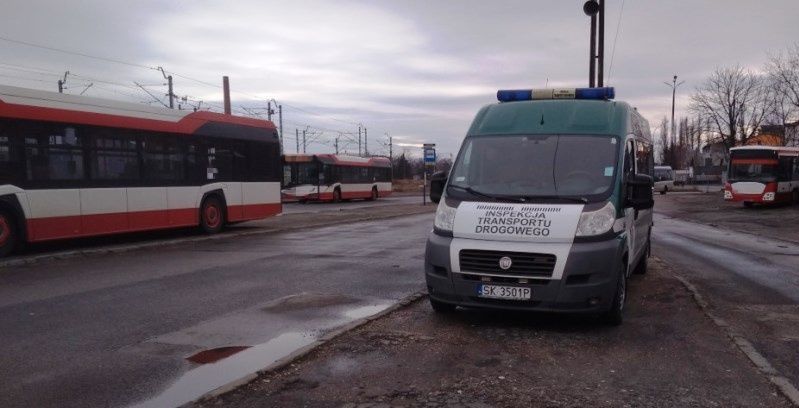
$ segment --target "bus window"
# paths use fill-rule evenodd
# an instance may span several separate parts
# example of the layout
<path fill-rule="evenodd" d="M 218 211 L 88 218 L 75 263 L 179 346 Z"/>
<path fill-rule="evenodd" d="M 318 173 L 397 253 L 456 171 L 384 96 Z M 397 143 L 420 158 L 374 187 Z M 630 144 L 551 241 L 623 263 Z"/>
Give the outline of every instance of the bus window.
<path fill-rule="evenodd" d="M 91 178 L 95 180 L 138 180 L 140 176 L 138 154 L 137 149 L 138 143 L 133 133 L 113 131 L 109 129 L 101 129 L 95 133 L 90 153 Z"/>
<path fill-rule="evenodd" d="M 146 138 L 143 144 L 144 167 L 147 179 L 153 181 L 179 181 L 184 179 L 184 165 L 178 142 L 175 138 L 164 135 L 154 135 Z"/>
<path fill-rule="evenodd" d="M 83 151 L 75 127 L 55 127 L 31 125 L 25 133 L 25 146 L 27 165 L 26 170 L 28 180 L 33 181 L 56 180 L 79 180 L 84 178 L 83 163 Z"/>

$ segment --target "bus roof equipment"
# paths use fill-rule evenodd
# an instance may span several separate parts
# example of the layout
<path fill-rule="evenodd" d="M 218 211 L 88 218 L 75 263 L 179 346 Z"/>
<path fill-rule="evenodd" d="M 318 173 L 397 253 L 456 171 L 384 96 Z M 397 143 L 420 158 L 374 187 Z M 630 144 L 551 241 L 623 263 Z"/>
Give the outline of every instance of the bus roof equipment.
<path fill-rule="evenodd" d="M 503 102 L 525 101 L 530 100 L 563 99 L 600 100 L 610 100 L 615 98 L 615 91 L 613 87 L 601 87 L 597 88 L 556 88 L 538 89 L 516 90 L 498 90 L 497 95 L 498 101 Z"/>

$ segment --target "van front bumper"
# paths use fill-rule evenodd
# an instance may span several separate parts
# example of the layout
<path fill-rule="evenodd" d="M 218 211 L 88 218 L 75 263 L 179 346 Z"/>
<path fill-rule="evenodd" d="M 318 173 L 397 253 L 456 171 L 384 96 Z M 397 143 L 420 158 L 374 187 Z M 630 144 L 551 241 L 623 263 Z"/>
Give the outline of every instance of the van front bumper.
<path fill-rule="evenodd" d="M 425 261 L 425 275 L 429 296 L 436 301 L 466 307 L 555 312 L 588 313 L 604 312 L 610 309 L 617 285 L 618 273 L 623 262 L 626 245 L 625 235 L 620 235 L 606 240 L 593 242 L 575 242 L 571 247 L 561 279 L 541 279 L 531 280 L 527 283 L 509 282 L 483 282 L 480 276 L 451 272 L 450 248 L 453 238 L 441 236 L 431 232 L 427 241 Z M 508 300 L 488 299 L 478 297 L 478 287 L 483 284 L 490 284 L 506 286 L 528 287 L 532 290 L 531 300 Z M 534 244 L 530 244 L 530 252 L 537 252 Z"/>

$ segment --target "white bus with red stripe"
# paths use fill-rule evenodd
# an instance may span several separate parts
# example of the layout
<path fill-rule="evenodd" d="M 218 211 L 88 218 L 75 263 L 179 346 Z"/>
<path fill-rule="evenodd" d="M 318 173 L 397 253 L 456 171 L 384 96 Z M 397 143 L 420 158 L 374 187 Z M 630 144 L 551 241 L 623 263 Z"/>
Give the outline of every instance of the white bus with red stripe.
<path fill-rule="evenodd" d="M 799 148 L 793 147 L 753 146 L 745 146 L 730 149 L 730 159 L 724 193 L 725 200 L 743 202 L 745 206 L 750 206 L 755 203 L 760 204 L 787 203 L 791 202 L 799 204 Z"/>
<path fill-rule="evenodd" d="M 302 155 L 284 155 L 283 194 L 283 199 L 288 201 L 297 200 L 302 202 L 309 201 L 328 201 L 337 202 L 343 199 L 367 199 L 372 200 L 390 195 L 392 191 L 391 161 L 384 157 L 362 157 L 328 154 Z"/>
<path fill-rule="evenodd" d="M 217 232 L 227 223 L 259 219 L 280 213 L 280 148 L 275 126 L 272 122 L 202 111 L 196 112 L 151 107 L 144 105 L 10 87 L 0 85 L 0 254 L 5 255 L 20 243 L 179 227 L 200 226 L 208 232 Z"/>

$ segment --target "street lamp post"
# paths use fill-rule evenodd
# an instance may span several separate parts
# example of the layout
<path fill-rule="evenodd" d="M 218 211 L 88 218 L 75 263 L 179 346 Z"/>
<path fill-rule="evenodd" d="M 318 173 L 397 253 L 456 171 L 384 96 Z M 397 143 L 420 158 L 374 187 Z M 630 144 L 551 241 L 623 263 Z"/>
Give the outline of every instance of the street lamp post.
<path fill-rule="evenodd" d="M 583 10 L 586 15 L 590 17 L 590 36 L 589 59 L 589 87 L 604 86 L 604 0 L 587 0 L 583 6 Z M 597 30 L 598 32 L 598 42 L 597 39 Z M 597 28 L 597 20 L 599 24 Z"/>
<path fill-rule="evenodd" d="M 675 120 L 675 109 L 676 89 L 686 81 L 681 81 L 677 83 L 678 76 L 675 74 L 673 77 L 673 83 L 664 82 L 664 84 L 672 88 L 673 93 L 672 94 L 672 98 L 671 121 L 671 139 L 674 140 L 676 131 Z"/>

